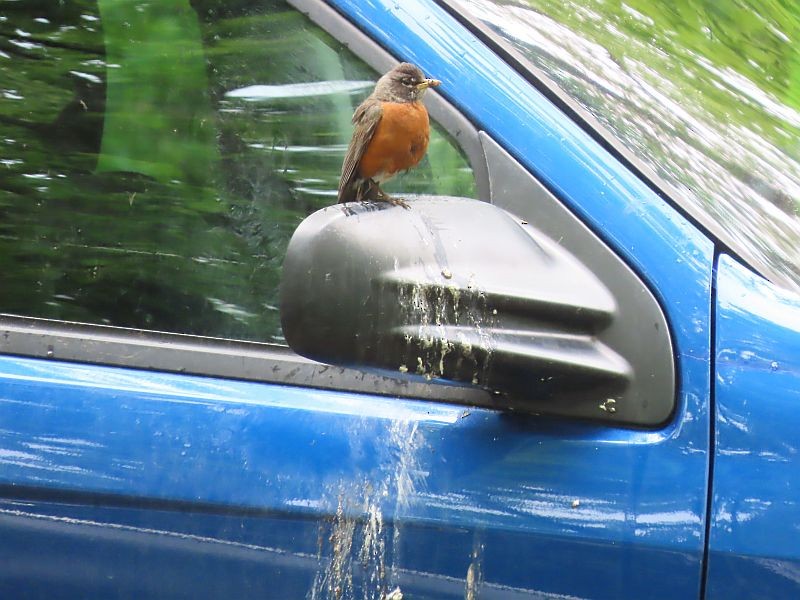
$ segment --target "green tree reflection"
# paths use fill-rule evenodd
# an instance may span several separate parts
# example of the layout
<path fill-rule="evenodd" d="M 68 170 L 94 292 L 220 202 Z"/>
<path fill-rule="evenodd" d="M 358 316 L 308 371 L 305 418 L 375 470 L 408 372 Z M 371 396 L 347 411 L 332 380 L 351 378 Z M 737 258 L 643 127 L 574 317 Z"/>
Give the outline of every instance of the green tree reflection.
<path fill-rule="evenodd" d="M 0 311 L 31 316 L 281 343 L 277 298 L 284 250 L 294 229 L 307 214 L 335 201 L 340 165 L 351 130 L 350 119 L 353 109 L 368 92 L 377 75 L 301 14 L 279 1 L 166 0 L 156 3 L 132 0 L 6 3 L 0 23 L 0 177 Z M 427 163 L 396 182 L 395 190 L 473 196 L 476 190 L 468 163 L 445 134 L 435 130 Z"/>

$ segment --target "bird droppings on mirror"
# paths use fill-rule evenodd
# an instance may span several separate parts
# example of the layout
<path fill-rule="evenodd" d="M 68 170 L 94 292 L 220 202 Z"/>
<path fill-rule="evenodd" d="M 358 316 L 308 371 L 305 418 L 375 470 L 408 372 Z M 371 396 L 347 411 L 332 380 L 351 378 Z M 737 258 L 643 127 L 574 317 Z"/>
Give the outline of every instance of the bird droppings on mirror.
<path fill-rule="evenodd" d="M 571 403 L 592 399 L 592 407 L 625 393 L 632 373 L 628 361 L 604 343 L 599 334 L 614 320 L 617 306 L 613 296 L 591 272 L 555 242 L 500 208 L 468 199 L 447 197 L 410 197 L 411 212 L 385 202 L 353 202 L 323 209 L 306 219 L 295 232 L 287 251 L 282 292 L 282 324 L 288 343 L 297 353 L 325 363 L 393 373 L 395 377 L 479 387 L 492 393 L 496 407 L 524 409 L 530 396 L 540 401 Z"/>

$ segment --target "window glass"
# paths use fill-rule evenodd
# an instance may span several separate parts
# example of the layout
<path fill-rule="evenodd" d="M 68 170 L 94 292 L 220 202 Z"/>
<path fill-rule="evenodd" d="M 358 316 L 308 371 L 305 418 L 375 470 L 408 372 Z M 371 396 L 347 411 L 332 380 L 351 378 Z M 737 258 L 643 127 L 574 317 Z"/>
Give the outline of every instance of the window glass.
<path fill-rule="evenodd" d="M 609 129 L 629 150 L 680 192 L 685 201 L 720 225 L 729 243 L 788 286 L 800 290 L 800 51 L 796 39 L 800 31 L 800 16 L 795 3 L 781 0 L 744 0 L 737 2 L 701 0 L 611 2 L 606 0 L 464 0 L 469 10 L 514 46 Z"/>
<path fill-rule="evenodd" d="M 335 201 L 342 159 L 352 131 L 350 119 L 355 107 L 370 91 L 378 75 L 305 17 L 281 1 L 158 0 L 97 0 L 93 1 L 3 3 L 0 28 L 0 312 L 39 317 L 250 340 L 282 342 L 277 303 L 281 263 L 291 233 L 306 215 Z M 474 180 L 468 162 L 443 131 L 434 124 L 429 152 L 421 166 L 387 185 L 387 191 L 475 196 Z"/>

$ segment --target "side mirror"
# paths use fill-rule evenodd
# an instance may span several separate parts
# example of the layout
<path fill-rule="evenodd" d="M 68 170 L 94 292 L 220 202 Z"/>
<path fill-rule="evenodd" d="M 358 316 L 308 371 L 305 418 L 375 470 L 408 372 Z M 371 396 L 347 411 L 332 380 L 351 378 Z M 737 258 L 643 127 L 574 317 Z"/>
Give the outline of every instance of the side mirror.
<path fill-rule="evenodd" d="M 495 392 L 498 406 L 535 413 L 560 406 L 586 407 L 586 416 L 612 415 L 622 407 L 635 375 L 635 365 L 603 341 L 602 333 L 617 318 L 617 302 L 601 281 L 570 253 L 529 224 L 492 204 L 460 198 L 428 197 L 410 201 L 410 209 L 379 203 L 336 205 L 318 211 L 303 221 L 291 238 L 284 264 L 281 305 L 282 325 L 287 342 L 294 351 L 311 359 L 342 366 L 393 371 L 399 378 L 412 376 L 478 386 Z"/>

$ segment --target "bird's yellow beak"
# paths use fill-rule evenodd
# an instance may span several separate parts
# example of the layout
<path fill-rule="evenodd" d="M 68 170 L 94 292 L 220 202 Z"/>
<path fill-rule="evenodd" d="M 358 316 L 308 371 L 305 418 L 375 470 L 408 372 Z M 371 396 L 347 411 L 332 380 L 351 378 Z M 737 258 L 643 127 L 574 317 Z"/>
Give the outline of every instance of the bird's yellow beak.
<path fill-rule="evenodd" d="M 440 85 L 441 81 L 434 79 L 424 79 L 421 83 L 417 84 L 416 88 L 421 91 L 430 87 L 436 87 Z"/>

